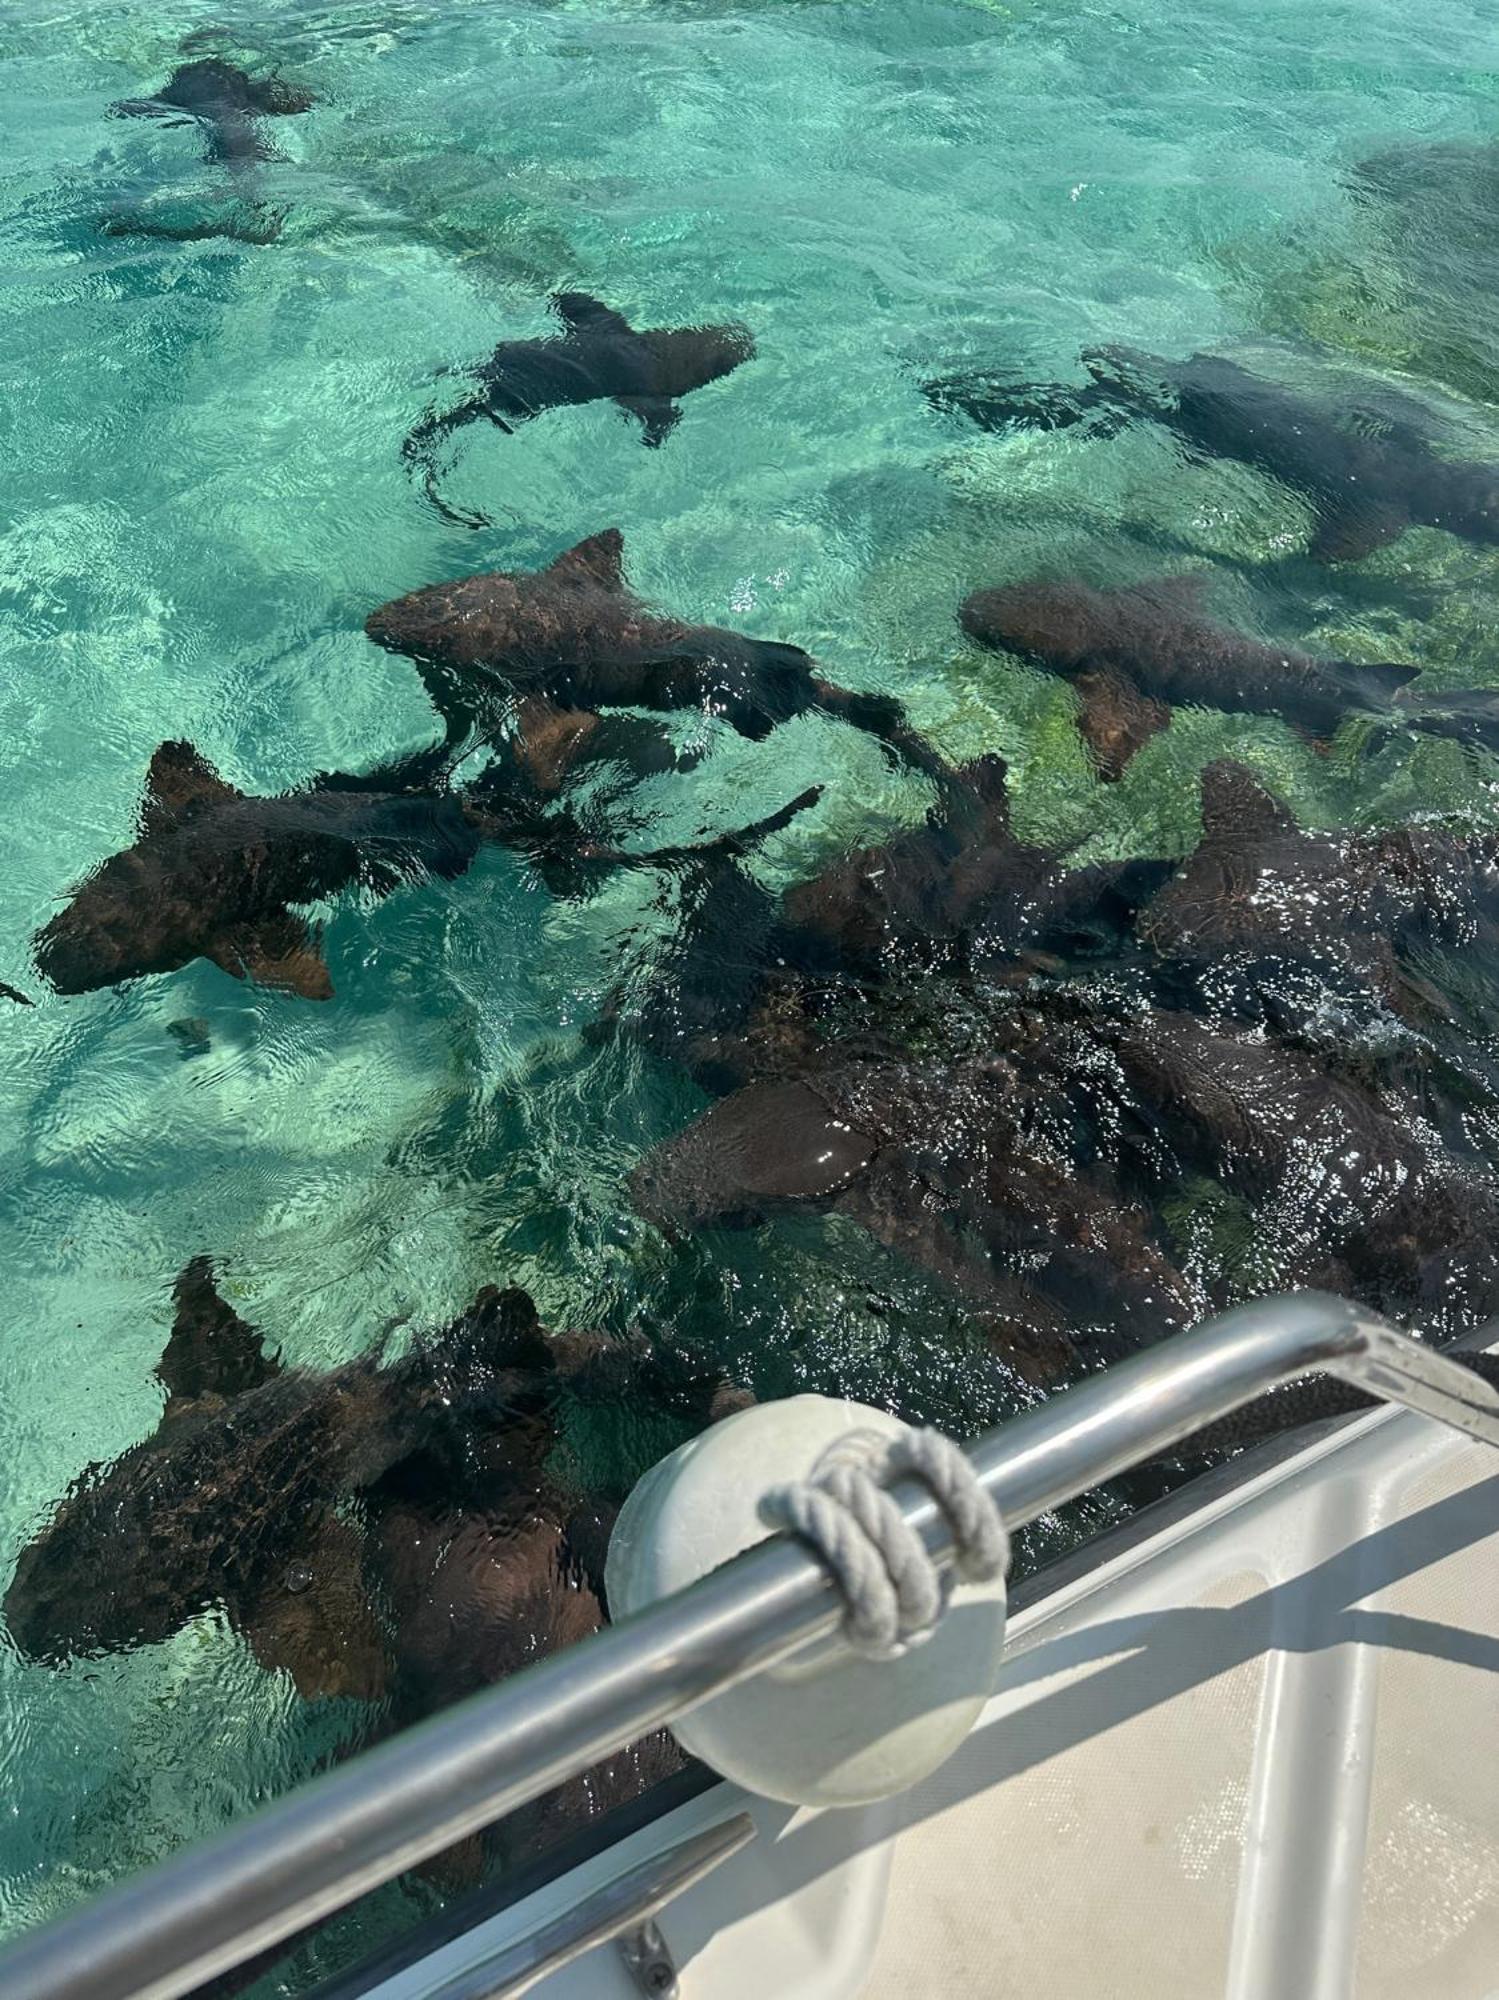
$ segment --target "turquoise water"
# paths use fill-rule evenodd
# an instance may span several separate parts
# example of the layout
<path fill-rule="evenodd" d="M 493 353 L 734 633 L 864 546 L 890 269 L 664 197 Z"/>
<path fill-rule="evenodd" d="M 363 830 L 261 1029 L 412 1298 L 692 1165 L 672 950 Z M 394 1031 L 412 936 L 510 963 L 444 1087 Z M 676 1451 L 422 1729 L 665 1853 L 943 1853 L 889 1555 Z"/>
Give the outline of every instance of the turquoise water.
<path fill-rule="evenodd" d="M 1422 394 L 1467 456 L 1499 458 L 1493 182 L 1463 149 L 1499 133 L 1499 24 L 1480 1 L 1143 5 L 517 3 L 4 7 L 0 75 L 7 101 L 0 273 L 6 484 L 0 564 L 0 777 L 9 863 L 0 878 L 0 977 L 40 997 L 1 1016 L 0 1574 L 76 1474 L 152 1429 L 173 1274 L 208 1251 L 237 1306 L 294 1360 L 325 1365 L 365 1350 L 394 1319 L 435 1326 L 490 1279 L 531 1286 L 549 1324 L 625 1327 L 644 1311 L 708 1347 L 765 1393 L 834 1386 L 969 1431 L 1014 1405 L 1006 1371 L 970 1351 L 951 1303 L 845 1226 L 795 1226 L 670 1249 L 628 1210 L 624 1174 L 701 1101 L 679 1077 L 580 1039 L 620 972 L 672 926 L 670 886 L 631 874 L 582 903 L 554 903 L 516 855 L 490 849 L 467 877 L 328 912 L 334 1001 L 315 1007 L 236 983 L 207 964 L 73 1000 L 42 996 L 27 942 L 82 873 L 129 840 L 147 759 L 162 738 L 188 736 L 234 784 L 264 793 L 425 742 L 434 720 L 411 666 L 363 639 L 366 612 L 399 591 L 479 567 L 525 567 L 618 523 L 635 587 L 672 611 L 807 646 L 837 682 L 898 693 L 944 751 L 1009 758 L 1020 830 L 1110 854 L 1182 852 L 1194 838 L 1196 770 L 1226 748 L 1249 757 L 1314 825 L 1399 819 L 1418 806 L 1493 816 L 1492 773 L 1452 745 L 1404 739 L 1320 758 L 1275 723 L 1187 713 L 1110 789 L 1086 771 L 1064 688 L 967 648 L 952 620 L 965 592 L 1051 562 L 1100 579 L 1217 562 L 1219 610 L 1257 629 L 1359 658 L 1417 658 L 1440 684 L 1499 681 L 1499 556 L 1420 530 L 1310 595 L 1257 586 L 1256 569 L 1305 540 L 1301 503 L 1241 467 L 1184 465 L 1164 433 L 986 437 L 928 408 L 921 379 L 980 362 L 1070 376 L 1080 347 L 1114 339 L 1173 355 L 1214 344 L 1307 383 L 1353 367 Z M 301 1702 L 208 1616 L 167 1644 L 58 1671 L 0 1654 L 0 1928 L 24 1926 L 290 1783 L 351 1733 L 351 1715 Z M 660 452 L 605 404 L 549 414 L 513 436 L 465 431 L 444 490 L 494 521 L 481 535 L 447 527 L 419 502 L 397 454 L 440 369 L 548 328 L 548 291 L 591 290 L 647 325 L 742 318 L 758 336 L 757 360 L 696 396 Z M 804 717 L 757 746 L 690 722 L 710 754 L 638 796 L 653 844 L 768 813 L 814 779 L 826 793 L 756 864 L 776 884 L 922 811 L 927 796 L 854 733 Z M 318 108 L 277 122 L 257 198 L 288 213 L 268 246 L 101 235 L 105 214 L 207 215 L 225 188 L 193 131 L 105 116 L 111 101 L 158 88 L 195 30 L 217 51 L 307 84 Z M 1348 170 L 1366 156 L 1422 141 L 1457 146 L 1436 193 L 1360 198 Z M 204 1023 L 203 1054 L 168 1029 Z"/>

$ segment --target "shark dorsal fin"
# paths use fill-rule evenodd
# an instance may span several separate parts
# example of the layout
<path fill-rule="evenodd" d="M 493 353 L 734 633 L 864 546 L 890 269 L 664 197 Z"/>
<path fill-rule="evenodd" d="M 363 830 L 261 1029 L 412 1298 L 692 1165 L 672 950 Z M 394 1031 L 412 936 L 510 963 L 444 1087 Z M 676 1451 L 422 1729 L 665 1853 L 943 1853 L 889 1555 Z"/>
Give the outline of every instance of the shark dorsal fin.
<path fill-rule="evenodd" d="M 232 800 L 244 796 L 224 781 L 189 741 L 170 741 L 162 743 L 153 755 L 148 770 L 145 796 L 141 813 L 142 833 L 148 835 L 169 825 L 189 806 L 208 802 Z"/>
<path fill-rule="evenodd" d="M 610 591 L 623 591 L 623 536 L 620 528 L 614 527 L 590 536 L 562 553 L 549 567 L 547 574 L 579 580 L 586 578 Z"/>
<path fill-rule="evenodd" d="M 624 316 L 592 296 L 581 292 L 566 292 L 552 295 L 551 306 L 571 334 L 623 334 L 633 337 L 634 330 Z"/>
<path fill-rule="evenodd" d="M 1246 766 L 1232 759 L 1220 759 L 1204 768 L 1200 783 L 1203 838 L 1216 841 L 1295 831 L 1295 819 L 1286 807 L 1268 791 Z"/>
<path fill-rule="evenodd" d="M 498 1288 L 491 1286 L 482 1288 L 453 1331 L 475 1359 L 497 1368 L 533 1368 L 545 1371 L 552 1367 L 552 1354 L 547 1334 L 529 1294 L 519 1287 Z"/>
<path fill-rule="evenodd" d="M 174 1285 L 175 1316 L 172 1331 L 155 1373 L 168 1392 L 163 1422 L 182 1413 L 183 1408 L 205 1396 L 231 1397 L 257 1387 L 281 1371 L 279 1361 L 264 1352 L 259 1334 L 235 1313 L 218 1292 L 211 1260 L 199 1256 L 183 1268 Z"/>
<path fill-rule="evenodd" d="M 959 769 L 957 775 L 965 790 L 978 805 L 991 837 L 1008 831 L 1010 823 L 1010 807 L 1007 782 L 1008 768 L 1004 758 L 994 753 L 988 753 Z"/>

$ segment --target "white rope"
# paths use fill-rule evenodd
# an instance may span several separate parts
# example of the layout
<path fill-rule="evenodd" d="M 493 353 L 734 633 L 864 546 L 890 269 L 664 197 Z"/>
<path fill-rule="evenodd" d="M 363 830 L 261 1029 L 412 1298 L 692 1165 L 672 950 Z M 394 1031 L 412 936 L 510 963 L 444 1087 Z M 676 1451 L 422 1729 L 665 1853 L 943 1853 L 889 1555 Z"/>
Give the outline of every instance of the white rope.
<path fill-rule="evenodd" d="M 822 1453 L 807 1479 L 768 1490 L 760 1505 L 761 1518 L 806 1540 L 833 1574 L 847 1605 L 844 1634 L 854 1649 L 877 1659 L 895 1657 L 930 1635 L 945 1612 L 951 1590 L 885 1486 L 904 1474 L 922 1479 L 948 1518 L 956 1546 L 954 1569 L 965 1581 L 988 1582 L 1003 1574 L 1009 1565 L 1009 1539 L 997 1506 L 979 1482 L 968 1457 L 938 1430 L 909 1428 L 894 1438 L 869 1430 L 850 1430 Z"/>

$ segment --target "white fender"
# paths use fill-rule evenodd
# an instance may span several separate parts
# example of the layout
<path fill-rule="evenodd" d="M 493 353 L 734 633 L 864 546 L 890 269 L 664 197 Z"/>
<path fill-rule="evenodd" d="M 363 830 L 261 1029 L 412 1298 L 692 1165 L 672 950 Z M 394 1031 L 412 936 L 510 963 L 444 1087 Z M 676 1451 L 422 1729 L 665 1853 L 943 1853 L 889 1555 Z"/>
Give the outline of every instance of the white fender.
<path fill-rule="evenodd" d="M 980 1586 L 958 1582 L 945 1615 L 931 1636 L 895 1659 L 873 1660 L 823 1642 L 700 1706 L 672 1725 L 682 1747 L 724 1776 L 765 1797 L 801 1804 L 841 1808 L 899 1793 L 942 1763 L 965 1738 L 994 1687 L 1003 1646 L 1007 1592 L 1002 1578 Z M 904 1427 L 890 1414 L 856 1403 L 809 1394 L 749 1408 L 711 1427 L 648 1472 L 632 1491 L 615 1525 L 607 1558 L 606 1587 L 612 1616 L 618 1619 L 688 1584 L 770 1534 L 757 1510 L 767 1488 L 806 1478 L 827 1446 L 850 1429 L 898 1435 Z"/>

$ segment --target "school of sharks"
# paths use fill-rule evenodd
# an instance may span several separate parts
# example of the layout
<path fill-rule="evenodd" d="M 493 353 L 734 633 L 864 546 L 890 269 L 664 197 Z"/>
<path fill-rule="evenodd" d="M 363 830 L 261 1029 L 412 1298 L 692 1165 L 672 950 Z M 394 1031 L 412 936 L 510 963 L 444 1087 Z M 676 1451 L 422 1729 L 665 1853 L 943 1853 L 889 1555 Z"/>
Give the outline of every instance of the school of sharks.
<path fill-rule="evenodd" d="M 33 942 L 36 973 L 59 996 L 172 973 L 200 958 L 301 1005 L 333 994 L 320 928 L 339 895 L 394 896 L 463 877 L 488 842 L 521 849 L 552 896 L 583 899 L 614 869 L 660 870 L 679 887 L 677 932 L 645 998 L 621 990 L 584 1032 L 596 1043 L 623 1037 L 697 1087 L 699 1114 L 633 1165 L 627 1198 L 666 1239 L 835 1214 L 944 1288 L 1027 1393 L 1042 1394 L 1234 1301 L 1245 1282 L 1178 1221 L 1183 1186 L 1212 1183 L 1277 1244 L 1267 1283 L 1339 1290 L 1440 1340 L 1499 1312 L 1499 1183 L 1490 1146 L 1499 1070 L 1453 995 L 1450 969 L 1499 962 L 1499 832 L 1430 819 L 1376 831 L 1310 831 L 1247 765 L 1222 757 L 1197 773 L 1200 837 L 1185 857 L 1086 863 L 1018 837 L 999 755 L 949 763 L 889 697 L 836 685 L 798 644 L 690 622 L 631 589 L 628 536 L 594 495 L 549 565 L 429 580 L 367 610 L 368 641 L 410 661 L 436 714 L 431 746 L 260 797 L 237 790 L 187 741 L 148 746 L 135 836 L 73 888 Z M 305 1697 L 354 1696 L 392 1729 L 596 1628 L 607 1616 L 602 1559 L 619 1493 L 580 1494 L 555 1468 L 564 1411 L 630 1394 L 688 1433 L 744 1403 L 749 1392 L 662 1335 L 547 1327 L 502 1270 L 453 1324 L 323 1373 L 290 1367 L 226 1302 L 211 1243 L 177 1278 L 156 1433 L 79 1479 L 24 1551 L 3 1598 L 8 1631 L 24 1657 L 51 1665 L 162 1641 L 212 1605 Z M 1215 617 L 1210 571 L 1106 587 L 1058 573 L 972 586 L 952 610 L 977 680 L 1055 674 L 1070 686 L 1094 785 L 1112 784 L 1183 706 L 1277 718 L 1322 750 L 1344 723 L 1452 738 L 1477 760 L 1499 754 L 1499 691 L 1426 692 L 1417 660 L 1354 662 L 1272 645 Z M 1499 466 L 1463 461 L 1426 425 L 1306 397 L 1217 353 L 1167 360 L 1113 346 L 1083 354 L 1075 383 L 1036 383 L 993 363 L 924 385 L 931 425 L 1003 432 L 1160 426 L 1194 462 L 1239 461 L 1303 497 L 1313 525 L 1298 562 L 1321 586 L 1415 525 L 1499 547 Z M 745 864 L 819 795 L 814 788 L 731 835 L 626 852 L 596 834 L 581 800 L 603 773 L 616 795 L 687 766 L 666 723 L 684 709 L 714 716 L 753 744 L 810 710 L 867 735 L 931 797 L 923 824 L 848 852 L 776 895 Z M 468 425 L 566 424 L 569 407 L 608 400 L 654 453 L 709 410 L 715 382 L 755 363 L 755 333 L 735 323 L 661 327 L 573 289 L 551 296 L 552 334 L 505 340 L 399 441 L 417 505 L 462 526 L 486 525 L 444 498 L 446 466 Z M 270 121 L 307 111 L 312 92 L 208 57 L 116 112 L 189 124 L 243 199 L 222 228 L 273 256 L 281 218 L 253 204 Z M 637 1794 L 677 1759 L 655 1738 L 547 1801 L 510 1839 L 539 1840 Z M 1268 1400 L 1180 1452 L 1176 1465 L 1354 1401 L 1331 1383 Z"/>

